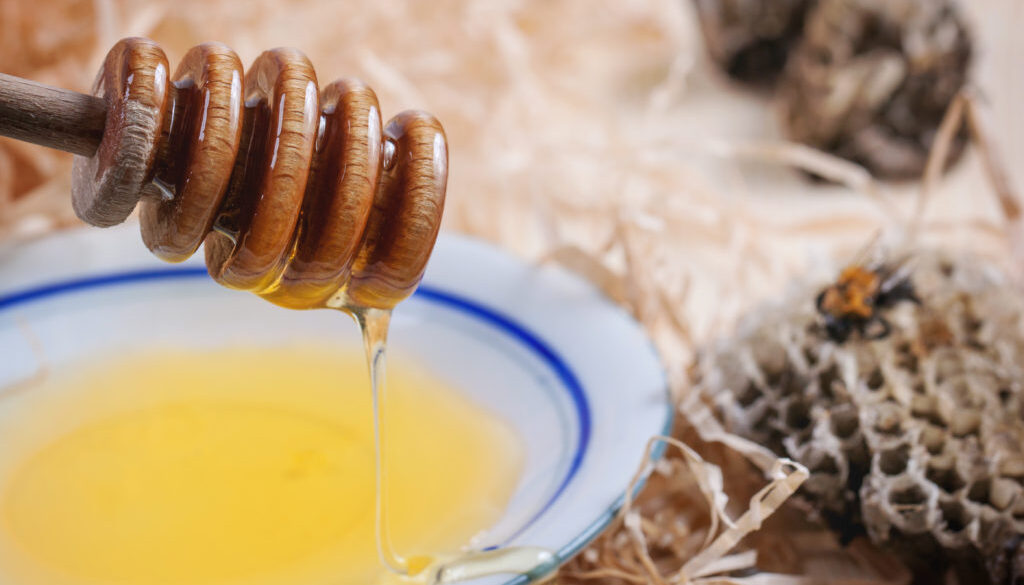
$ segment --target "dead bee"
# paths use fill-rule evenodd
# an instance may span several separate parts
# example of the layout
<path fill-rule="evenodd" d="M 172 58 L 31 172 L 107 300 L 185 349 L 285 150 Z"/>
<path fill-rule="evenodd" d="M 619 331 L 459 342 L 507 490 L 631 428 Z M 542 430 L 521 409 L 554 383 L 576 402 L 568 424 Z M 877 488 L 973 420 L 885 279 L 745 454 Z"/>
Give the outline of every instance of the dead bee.
<path fill-rule="evenodd" d="M 903 300 L 921 304 L 916 295 L 906 266 L 901 263 L 882 263 L 870 267 L 861 263 L 855 263 L 843 269 L 836 282 L 823 289 L 816 299 L 816 307 L 823 317 L 826 332 L 834 342 L 843 343 L 856 331 L 863 339 L 872 340 L 884 338 L 891 332 L 891 326 L 881 314 L 882 310 L 893 307 Z"/>

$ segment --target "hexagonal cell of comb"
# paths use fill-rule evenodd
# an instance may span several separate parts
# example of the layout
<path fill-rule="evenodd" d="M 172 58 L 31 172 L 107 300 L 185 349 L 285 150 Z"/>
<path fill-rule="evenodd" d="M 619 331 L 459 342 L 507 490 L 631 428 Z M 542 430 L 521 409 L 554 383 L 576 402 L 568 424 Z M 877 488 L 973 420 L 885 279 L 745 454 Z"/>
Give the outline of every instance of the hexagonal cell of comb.
<path fill-rule="evenodd" d="M 1024 299 L 996 268 L 979 259 L 932 252 L 915 253 L 911 278 L 921 303 L 907 303 L 888 311 L 890 332 L 877 340 L 855 335 L 840 344 L 828 335 L 814 301 L 822 286 L 808 287 L 769 307 L 756 309 L 742 322 L 735 335 L 703 353 L 696 370 L 703 373 L 696 386 L 715 403 L 728 428 L 809 466 L 812 476 L 800 493 L 844 536 L 864 532 L 881 545 L 902 555 L 921 580 L 940 579 L 946 570 L 957 571 L 962 583 L 1011 583 L 1020 559 L 1024 524 L 1024 368 Z M 806 332 L 797 338 L 782 331 Z M 937 329 L 945 332 L 940 339 L 931 336 Z"/>

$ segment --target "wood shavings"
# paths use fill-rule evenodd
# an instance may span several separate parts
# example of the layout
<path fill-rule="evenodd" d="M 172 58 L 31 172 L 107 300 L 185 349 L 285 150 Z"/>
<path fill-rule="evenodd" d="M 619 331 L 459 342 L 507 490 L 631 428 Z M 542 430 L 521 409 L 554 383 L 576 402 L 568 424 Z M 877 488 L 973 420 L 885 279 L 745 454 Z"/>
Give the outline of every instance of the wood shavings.
<path fill-rule="evenodd" d="M 686 426 L 673 433 L 705 462 L 692 469 L 677 447 L 655 470 L 631 509 L 651 553 L 655 574 L 636 557 L 635 541 L 622 528 L 601 538 L 555 579 L 602 584 L 650 583 L 674 574 L 727 527 L 710 530 L 713 512 L 738 523 L 778 457 L 716 427 L 689 385 L 688 370 L 700 345 L 730 330 L 738 317 L 762 299 L 779 294 L 794 274 L 820 271 L 830 258 L 861 246 L 872 232 L 912 215 L 917 187 L 874 186 L 863 169 L 782 142 L 765 100 L 724 85 L 701 59 L 700 25 L 691 3 L 680 0 L 625 0 L 595 5 L 592 0 L 404 1 L 254 0 L 242 11 L 228 0 L 179 0 L 170 5 L 142 0 L 54 0 L 30 5 L 21 0 L 0 0 L 0 70 L 71 88 L 88 89 L 103 54 L 120 36 L 147 35 L 165 46 L 173 65 L 189 46 L 215 39 L 234 47 L 247 65 L 265 48 L 295 45 L 307 53 L 323 80 L 356 75 L 377 89 L 384 112 L 422 106 L 444 122 L 452 148 L 446 228 L 485 237 L 522 256 L 560 264 L 589 278 L 640 318 L 660 351 Z M 910 580 L 899 564 L 862 541 L 844 547 L 786 504 L 735 548 L 703 563 L 702 583 L 902 585 Z M 1023 88 L 1016 55 L 1024 44 L 1015 26 L 1024 14 L 1015 0 L 979 0 L 964 4 L 980 46 L 976 79 L 996 119 L 996 141 L 1011 164 L 1024 154 Z M 0 239 L 34 236 L 75 223 L 69 201 L 69 157 L 0 140 Z M 971 154 L 933 187 L 921 238 L 996 256 L 1007 254 L 1006 223 L 998 206 L 984 197 L 963 197 L 987 189 L 980 167 Z M 811 185 L 779 164 L 841 178 L 842 186 Z M 722 480 L 711 507 L 696 480 L 716 465 Z M 40 30 L 61 41 L 22 40 Z M 1018 165 L 1009 165 L 1010 180 L 1020 179 Z"/>
<path fill-rule="evenodd" d="M 703 431 L 729 445 L 731 449 L 763 464 L 769 482 L 750 497 L 745 512 L 734 519 L 728 514 L 723 469 L 706 461 L 684 442 L 672 437 L 654 437 L 648 445 L 647 454 L 656 444 L 665 443 L 678 452 L 681 457 L 670 457 L 654 468 L 651 485 L 636 502 L 628 497 L 619 516 L 606 533 L 585 553 L 574 560 L 560 573 L 559 580 L 571 583 L 602 581 L 638 583 L 689 584 L 696 585 L 762 583 L 767 585 L 816 584 L 907 584 L 909 575 L 900 566 L 893 567 L 890 559 L 876 556 L 861 559 L 860 577 L 813 578 L 766 572 L 743 576 L 729 575 L 748 573 L 757 566 L 758 554 L 754 549 L 729 554 L 744 537 L 754 532 L 788 500 L 808 477 L 807 468 L 788 460 L 779 459 L 761 446 L 724 432 L 711 417 L 704 417 Z M 701 522 L 693 516 L 694 501 L 687 506 L 665 506 L 666 499 L 684 497 L 703 500 L 707 521 Z M 701 537 L 700 545 L 677 556 L 666 558 L 665 551 L 684 552 L 672 548 L 683 535 L 693 548 L 697 536 Z M 650 469 L 646 466 L 639 470 L 631 485 L 635 484 Z M 687 526 L 701 527 L 694 533 L 683 532 Z M 880 565 L 882 569 L 874 572 L 870 568 Z"/>

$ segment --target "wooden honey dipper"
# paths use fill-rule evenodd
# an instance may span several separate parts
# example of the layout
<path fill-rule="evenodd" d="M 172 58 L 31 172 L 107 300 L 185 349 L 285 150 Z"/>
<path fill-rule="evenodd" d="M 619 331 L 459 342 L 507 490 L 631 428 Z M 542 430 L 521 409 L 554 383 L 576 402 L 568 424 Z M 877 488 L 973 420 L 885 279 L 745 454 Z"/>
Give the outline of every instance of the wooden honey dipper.
<path fill-rule="evenodd" d="M 375 92 L 357 80 L 339 80 L 319 91 L 313 67 L 302 53 L 291 48 L 265 51 L 245 74 L 236 53 L 221 44 L 207 43 L 190 49 L 172 77 L 164 53 L 154 41 L 133 37 L 119 41 L 107 55 L 90 96 L 0 74 L 0 134 L 74 153 L 72 201 L 79 218 L 98 227 L 121 224 L 139 203 L 142 239 L 153 253 L 167 261 L 181 261 L 192 255 L 205 240 L 206 265 L 212 277 L 225 286 L 251 291 L 290 309 L 348 305 L 388 310 L 412 293 L 422 276 L 440 227 L 447 177 L 447 144 L 443 128 L 432 115 L 417 111 L 400 112 L 383 127 Z"/>

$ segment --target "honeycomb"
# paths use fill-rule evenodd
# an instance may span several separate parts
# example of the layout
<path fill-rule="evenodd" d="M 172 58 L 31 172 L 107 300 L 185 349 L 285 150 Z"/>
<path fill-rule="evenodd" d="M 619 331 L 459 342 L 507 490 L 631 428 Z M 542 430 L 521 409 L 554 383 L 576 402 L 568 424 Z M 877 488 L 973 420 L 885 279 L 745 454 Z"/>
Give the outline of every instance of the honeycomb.
<path fill-rule="evenodd" d="M 900 554 L 922 582 L 936 582 L 950 570 L 964 583 L 1024 583 L 1024 554 L 1018 550 L 1024 519 L 1024 298 L 997 268 L 978 259 L 924 251 L 910 258 L 911 280 L 921 303 L 902 301 L 883 312 L 891 328 L 887 336 L 871 341 L 855 335 L 840 345 L 826 334 L 814 300 L 825 284 L 796 291 L 781 302 L 755 310 L 743 320 L 735 336 L 703 352 L 694 368 L 695 382 L 731 430 L 803 463 L 813 472 L 800 494 L 833 527 L 848 538 L 866 532 L 874 542 Z"/>
<path fill-rule="evenodd" d="M 967 81 L 973 42 L 953 0 L 819 0 L 804 21 L 802 40 L 790 54 L 785 71 L 777 87 L 784 129 L 790 138 L 859 163 L 880 178 L 907 179 L 920 177 L 936 131 L 948 106 Z M 950 150 L 954 160 L 963 149 L 966 138 L 962 132 Z"/>

